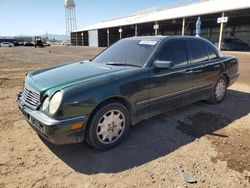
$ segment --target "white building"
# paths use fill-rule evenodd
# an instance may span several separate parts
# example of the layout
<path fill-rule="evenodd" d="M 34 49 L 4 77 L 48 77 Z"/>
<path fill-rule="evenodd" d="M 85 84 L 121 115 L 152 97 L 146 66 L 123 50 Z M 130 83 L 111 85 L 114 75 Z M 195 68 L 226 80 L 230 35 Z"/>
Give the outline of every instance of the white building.
<path fill-rule="evenodd" d="M 73 45 L 104 47 L 108 46 L 122 38 L 135 36 L 156 35 L 195 35 L 195 24 L 198 17 L 201 17 L 202 25 L 201 36 L 215 43 L 219 41 L 220 34 L 221 32 L 221 37 L 236 37 L 250 44 L 250 0 L 190 0 L 186 0 L 174 5 L 153 9 L 149 11 L 145 11 L 134 15 L 110 20 L 94 24 L 71 33 L 71 41 Z M 218 17 L 227 17 L 228 19 L 226 23 L 217 23 Z"/>

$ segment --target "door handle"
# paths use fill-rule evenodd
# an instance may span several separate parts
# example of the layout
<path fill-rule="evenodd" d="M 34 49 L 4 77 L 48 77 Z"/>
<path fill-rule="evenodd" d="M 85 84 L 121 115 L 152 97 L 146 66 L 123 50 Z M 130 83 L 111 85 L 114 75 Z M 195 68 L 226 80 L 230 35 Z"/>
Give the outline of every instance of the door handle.
<path fill-rule="evenodd" d="M 193 72 L 193 70 L 186 70 L 185 73 L 188 74 L 192 74 Z"/>

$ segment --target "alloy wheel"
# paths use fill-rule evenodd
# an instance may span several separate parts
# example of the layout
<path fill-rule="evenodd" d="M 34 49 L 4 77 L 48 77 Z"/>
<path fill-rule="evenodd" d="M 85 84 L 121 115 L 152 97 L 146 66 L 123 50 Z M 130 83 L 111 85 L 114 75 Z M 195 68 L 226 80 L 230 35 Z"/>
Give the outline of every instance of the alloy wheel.
<path fill-rule="evenodd" d="M 217 100 L 221 100 L 224 96 L 226 91 L 226 84 L 224 80 L 222 79 L 220 79 L 217 83 L 215 89 L 215 96 Z"/>
<path fill-rule="evenodd" d="M 111 110 L 104 114 L 100 119 L 97 126 L 96 131 L 97 137 L 100 142 L 104 144 L 110 144 L 116 142 L 121 136 L 125 128 L 125 117 L 124 115 L 121 111 L 117 110 Z"/>

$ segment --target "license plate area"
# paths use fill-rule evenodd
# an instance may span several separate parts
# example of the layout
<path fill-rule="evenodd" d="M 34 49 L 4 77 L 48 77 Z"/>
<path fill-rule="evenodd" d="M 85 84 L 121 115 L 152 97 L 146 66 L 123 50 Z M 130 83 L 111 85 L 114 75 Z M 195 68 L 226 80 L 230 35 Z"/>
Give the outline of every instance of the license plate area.
<path fill-rule="evenodd" d="M 29 113 L 23 112 L 23 114 L 28 122 L 33 126 L 39 130 L 44 133 L 45 132 L 44 127 L 41 123 L 28 114 Z"/>

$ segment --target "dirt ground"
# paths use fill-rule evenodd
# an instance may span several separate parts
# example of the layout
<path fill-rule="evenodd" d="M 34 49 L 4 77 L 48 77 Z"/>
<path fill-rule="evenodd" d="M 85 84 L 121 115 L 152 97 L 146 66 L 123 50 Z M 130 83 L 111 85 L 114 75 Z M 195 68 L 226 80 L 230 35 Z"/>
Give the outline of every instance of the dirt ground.
<path fill-rule="evenodd" d="M 68 63 L 91 58 L 103 49 L 79 47 L 55 47 L 45 48 L 18 47 L 14 48 L 0 48 L 0 174 L 0 187 L 79 187 L 83 188 L 94 187 L 203 187 L 250 187 L 250 113 L 250 53 L 228 52 L 227 54 L 234 55 L 239 58 L 241 76 L 235 85 L 229 88 L 225 101 L 218 105 L 210 105 L 202 101 L 161 115 L 140 123 L 132 128 L 128 138 L 119 146 L 109 151 L 103 152 L 94 150 L 83 144 L 76 144 L 60 146 L 55 146 L 41 139 L 37 135 L 27 124 L 18 109 L 15 100 L 16 95 L 21 88 L 26 72 L 43 67 L 52 66 L 56 64 Z M 193 181 L 192 185 L 186 181 Z"/>

